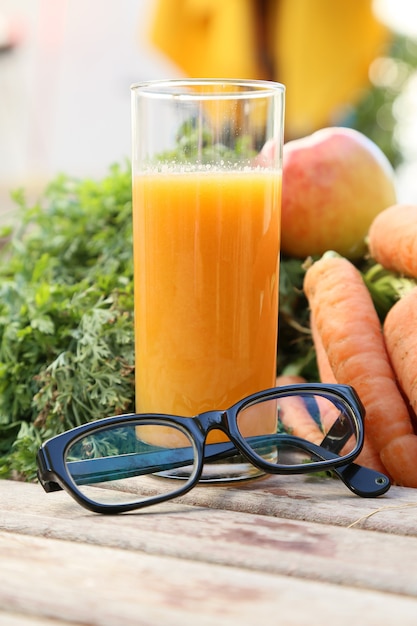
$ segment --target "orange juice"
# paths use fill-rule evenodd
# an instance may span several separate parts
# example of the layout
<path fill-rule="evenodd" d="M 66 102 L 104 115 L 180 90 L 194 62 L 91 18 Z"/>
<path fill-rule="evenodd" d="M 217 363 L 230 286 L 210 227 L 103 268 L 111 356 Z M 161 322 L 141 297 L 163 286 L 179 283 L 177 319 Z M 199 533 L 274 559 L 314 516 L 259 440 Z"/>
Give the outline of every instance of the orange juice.
<path fill-rule="evenodd" d="M 205 171 L 146 173 L 135 178 L 133 188 L 136 373 L 136 400 L 138 412 L 157 412 L 191 416 L 207 410 L 227 408 L 244 396 L 275 385 L 277 340 L 281 180 L 276 172 L 258 169 L 243 171 Z"/>

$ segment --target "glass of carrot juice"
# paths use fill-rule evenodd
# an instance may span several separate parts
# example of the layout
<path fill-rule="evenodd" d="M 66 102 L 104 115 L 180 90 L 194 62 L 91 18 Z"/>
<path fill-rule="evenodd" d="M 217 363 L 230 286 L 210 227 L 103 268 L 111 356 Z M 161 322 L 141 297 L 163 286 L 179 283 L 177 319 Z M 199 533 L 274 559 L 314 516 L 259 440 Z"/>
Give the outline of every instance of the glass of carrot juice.
<path fill-rule="evenodd" d="M 166 413 L 189 417 L 206 411 L 226 409 L 244 396 L 275 386 L 277 344 L 279 273 L 281 185 L 285 87 L 281 84 L 265 81 L 201 79 L 179 80 L 141 82 L 132 86 L 132 148 L 135 318 L 135 362 L 136 410 L 140 413 Z M 202 480 L 234 480 L 252 477 L 259 472 L 239 456 L 206 464 Z M 247 436 L 272 432 L 276 426 L 276 414 L 269 409 L 248 416 Z M 149 443 L 172 447 L 182 445 L 167 434 L 163 442 L 159 428 L 157 443 L 152 432 L 140 433 Z M 208 444 L 228 440 L 219 429 L 209 433 Z"/>

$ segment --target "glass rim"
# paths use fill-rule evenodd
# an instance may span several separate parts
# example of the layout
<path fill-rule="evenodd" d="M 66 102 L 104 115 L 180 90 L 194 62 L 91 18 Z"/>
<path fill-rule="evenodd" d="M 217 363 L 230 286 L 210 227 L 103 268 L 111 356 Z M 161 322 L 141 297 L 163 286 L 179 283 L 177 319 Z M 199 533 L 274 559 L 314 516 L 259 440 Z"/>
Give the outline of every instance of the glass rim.
<path fill-rule="evenodd" d="M 257 99 L 275 96 L 279 94 L 284 96 L 286 88 L 284 84 L 273 81 L 253 79 L 213 78 L 176 78 L 172 79 L 160 79 L 138 82 L 131 85 L 132 94 L 152 98 L 184 101 Z M 218 87 L 218 89 L 200 93 L 188 92 L 183 91 L 188 87 L 194 86 L 207 87 Z M 242 89 L 239 91 L 233 90 L 232 87 Z"/>

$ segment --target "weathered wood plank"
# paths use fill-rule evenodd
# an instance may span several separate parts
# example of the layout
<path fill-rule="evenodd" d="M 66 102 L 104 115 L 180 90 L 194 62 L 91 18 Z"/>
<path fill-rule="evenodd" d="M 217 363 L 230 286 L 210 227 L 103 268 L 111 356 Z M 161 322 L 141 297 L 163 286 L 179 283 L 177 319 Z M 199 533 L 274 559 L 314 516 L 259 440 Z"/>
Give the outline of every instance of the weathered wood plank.
<path fill-rule="evenodd" d="M 74 622 L 70 622 L 66 620 L 58 619 L 53 619 L 51 620 L 44 617 L 36 617 L 14 613 L 4 612 L 0 610 L 0 622 L 1 626 L 70 626 L 74 625 Z"/>
<path fill-rule="evenodd" d="M 144 553 L 260 571 L 358 587 L 400 593 L 417 596 L 417 538 L 335 526 L 248 513 L 186 505 L 179 503 L 167 503 L 143 512 L 113 517 L 92 515 L 80 507 L 63 493 L 44 495 L 33 485 L 11 484 L 6 487 L 13 494 L 8 500 L 7 509 L 0 513 L 0 528 L 12 532 L 117 548 Z"/>
<path fill-rule="evenodd" d="M 262 515 L 324 523 L 345 527 L 352 525 L 358 528 L 365 528 L 393 534 L 400 534 L 417 536 L 417 489 L 393 487 L 383 496 L 376 498 L 362 498 L 354 495 L 338 480 L 324 479 L 315 477 L 289 476 L 270 476 L 265 479 L 244 483 L 226 488 L 212 486 L 198 487 L 179 500 L 186 504 L 236 511 L 242 511 Z"/>
<path fill-rule="evenodd" d="M 182 504 L 258 514 L 268 516 L 311 521 L 346 527 L 353 524 L 357 528 L 362 528 L 395 534 L 417 536 L 417 489 L 393 487 L 383 497 L 366 499 L 351 494 L 340 481 L 298 476 L 271 476 L 266 479 L 219 487 L 213 485 L 200 486 L 175 501 Z M 39 485 L 20 483 L 9 481 L 0 481 L 0 528 L 2 509 L 22 511 L 28 501 L 32 512 L 53 510 L 54 501 L 59 500 L 61 507 L 72 500 L 65 494 L 57 493 L 45 494 Z M 156 509 L 152 507 L 143 511 L 151 513 Z"/>
<path fill-rule="evenodd" d="M 117 549 L 0 532 L 0 609 L 52 620 L 67 619 L 75 623 L 109 626 L 167 625 L 172 626 L 228 624 L 251 625 L 263 621 L 270 624 L 275 615 L 280 623 L 291 625 L 322 625 L 324 621 L 333 620 L 341 626 L 351 624 L 359 615 L 362 623 L 376 623 L 380 626 L 392 626 L 401 615 L 401 626 L 415 625 L 417 611 L 417 599 L 397 595 L 374 592 L 230 567 L 157 556 Z"/>

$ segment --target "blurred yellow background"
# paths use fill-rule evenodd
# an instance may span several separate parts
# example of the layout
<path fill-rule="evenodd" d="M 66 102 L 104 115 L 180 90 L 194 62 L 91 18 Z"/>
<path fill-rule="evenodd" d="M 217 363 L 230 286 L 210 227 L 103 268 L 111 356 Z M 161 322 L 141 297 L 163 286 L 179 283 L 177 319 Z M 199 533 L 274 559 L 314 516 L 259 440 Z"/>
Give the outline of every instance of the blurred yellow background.
<path fill-rule="evenodd" d="M 354 103 L 361 97 L 363 89 L 369 85 L 368 71 L 372 62 L 378 55 L 387 54 L 391 41 L 391 31 L 374 15 L 373 0 L 252 0 L 157 0 L 155 17 L 152 26 L 152 41 L 190 77 L 233 77 L 276 80 L 286 85 L 286 138 L 303 136 L 321 127 L 336 123 L 343 117 L 347 104 Z"/>
<path fill-rule="evenodd" d="M 415 32 L 407 33 L 417 37 L 417 3 L 413 0 L 339 0 L 256 0 L 256 7 L 266 6 L 268 18 L 260 22 L 248 0 L 55 0 L 0 0 L 0 18 L 18 20 L 23 37 L 14 49 L 0 52 L 0 223 L 12 208 L 9 190 L 22 185 L 35 195 L 59 171 L 81 177 L 101 177 L 112 163 L 130 157 L 130 84 L 138 81 L 188 75 L 206 74 L 220 72 L 224 76 L 239 72 L 240 77 L 271 77 L 287 84 L 287 134 L 294 135 L 309 132 L 312 127 L 336 122 L 346 100 L 354 99 L 368 79 L 368 67 L 372 58 L 387 41 L 387 29 L 373 18 L 372 7 L 393 28 L 406 31 L 414 24 Z M 417 89 L 415 82 L 410 87 L 407 101 L 398 115 L 408 161 L 398 172 L 403 197 L 417 202 L 416 147 L 417 128 L 414 114 Z M 188 19 L 200 24 L 201 32 L 187 27 Z M 255 41 L 270 42 L 259 50 Z M 252 28 L 253 22 L 257 24 L 256 34 Z"/>

